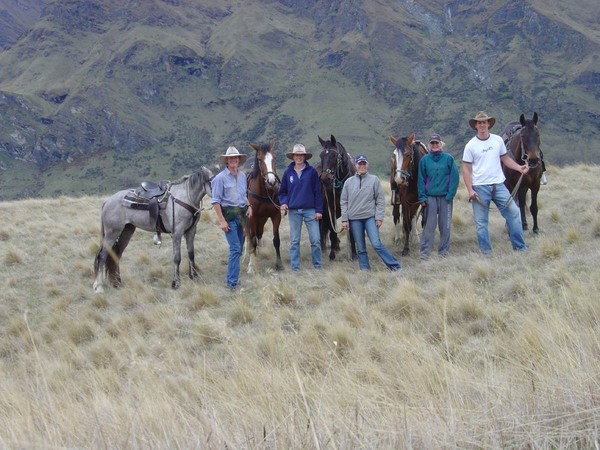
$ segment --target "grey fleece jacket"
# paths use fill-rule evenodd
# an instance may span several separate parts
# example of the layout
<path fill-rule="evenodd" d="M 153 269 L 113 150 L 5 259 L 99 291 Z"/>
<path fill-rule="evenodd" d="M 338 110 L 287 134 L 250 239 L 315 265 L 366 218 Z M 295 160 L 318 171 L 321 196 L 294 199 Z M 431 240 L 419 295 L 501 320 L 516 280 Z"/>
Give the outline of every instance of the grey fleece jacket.
<path fill-rule="evenodd" d="M 343 187 L 340 199 L 341 209 L 341 221 L 344 222 L 355 219 L 364 219 L 375 216 L 375 220 L 384 220 L 385 203 L 384 194 L 379 178 L 377 176 L 367 173 L 361 176 L 357 174 L 347 179 Z"/>

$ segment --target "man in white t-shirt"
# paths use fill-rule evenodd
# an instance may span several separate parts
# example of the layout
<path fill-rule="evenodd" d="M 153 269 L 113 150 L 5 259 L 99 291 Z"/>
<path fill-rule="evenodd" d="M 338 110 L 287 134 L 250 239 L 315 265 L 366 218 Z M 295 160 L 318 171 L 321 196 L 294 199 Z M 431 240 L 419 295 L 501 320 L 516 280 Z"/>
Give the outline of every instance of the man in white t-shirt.
<path fill-rule="evenodd" d="M 506 220 L 513 249 L 522 251 L 527 249 L 524 239 L 519 207 L 515 203 L 504 183 L 505 178 L 502 169 L 501 162 L 508 167 L 523 174 L 527 173 L 528 165 L 520 165 L 509 156 L 504 142 L 501 137 L 489 132 L 495 123 L 495 118 L 489 116 L 481 110 L 475 117 L 469 120 L 470 127 L 478 132 L 465 146 L 463 154 L 462 175 L 468 192 L 469 200 L 472 204 L 478 242 L 481 253 L 488 254 L 492 252 L 492 248 L 488 230 L 488 225 L 490 202 L 494 202 Z"/>

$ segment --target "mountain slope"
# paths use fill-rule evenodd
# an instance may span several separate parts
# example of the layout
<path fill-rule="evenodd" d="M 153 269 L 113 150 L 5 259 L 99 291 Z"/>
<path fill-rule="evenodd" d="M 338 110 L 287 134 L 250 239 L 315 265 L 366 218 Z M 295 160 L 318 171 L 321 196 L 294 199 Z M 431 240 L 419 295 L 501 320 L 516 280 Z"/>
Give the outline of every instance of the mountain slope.
<path fill-rule="evenodd" d="M 231 143 L 247 153 L 249 143 L 275 137 L 280 154 L 299 140 L 318 151 L 317 135 L 334 134 L 352 153 L 365 152 L 372 158 L 375 171 L 384 173 L 390 147 L 387 135 L 415 132 L 423 140 L 433 129 L 443 134 L 449 150 L 457 157 L 471 133 L 466 120 L 481 108 L 496 116 L 500 125 L 536 111 L 540 114 L 544 152 L 550 164 L 600 161 L 591 144 L 599 132 L 600 64 L 600 6 L 588 0 L 570 6 L 550 0 L 443 2 L 439 0 L 404 1 L 260 0 L 221 2 L 202 0 L 143 1 L 49 0 L 34 2 L 19 10 L 21 28 L 31 27 L 0 52 L 0 198 L 86 193 L 128 186 L 142 178 L 172 178 L 192 170 L 196 165 L 210 163 Z"/>

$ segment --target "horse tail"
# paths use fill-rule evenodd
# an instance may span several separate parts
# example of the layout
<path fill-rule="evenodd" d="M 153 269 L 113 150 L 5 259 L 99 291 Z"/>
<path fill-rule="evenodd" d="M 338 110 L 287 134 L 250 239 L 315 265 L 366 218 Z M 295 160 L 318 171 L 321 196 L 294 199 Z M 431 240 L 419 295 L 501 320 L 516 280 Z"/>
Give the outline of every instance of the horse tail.
<path fill-rule="evenodd" d="M 121 281 L 119 263 L 122 255 L 135 231 L 136 227 L 131 224 L 126 224 L 117 240 L 115 242 L 112 247 L 108 252 L 108 255 L 106 265 L 108 275 L 114 286 L 120 285 Z"/>

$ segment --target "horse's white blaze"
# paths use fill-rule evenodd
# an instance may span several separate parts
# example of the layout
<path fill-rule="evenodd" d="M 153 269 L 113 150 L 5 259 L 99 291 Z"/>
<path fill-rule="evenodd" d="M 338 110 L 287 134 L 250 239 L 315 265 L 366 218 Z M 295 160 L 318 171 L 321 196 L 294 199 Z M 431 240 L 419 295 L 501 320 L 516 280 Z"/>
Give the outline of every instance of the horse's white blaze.
<path fill-rule="evenodd" d="M 401 184 L 402 180 L 401 179 L 401 173 L 399 172 L 402 166 L 403 161 L 403 157 L 398 150 L 399 149 L 395 149 L 394 152 L 394 156 L 396 160 L 396 170 L 394 176 L 394 180 L 397 184 Z"/>
<path fill-rule="evenodd" d="M 276 183 L 276 178 L 274 174 L 275 170 L 274 163 L 274 159 L 272 154 L 267 152 L 264 158 L 264 162 L 267 168 L 268 173 L 267 176 L 267 182 L 272 185 Z"/>

